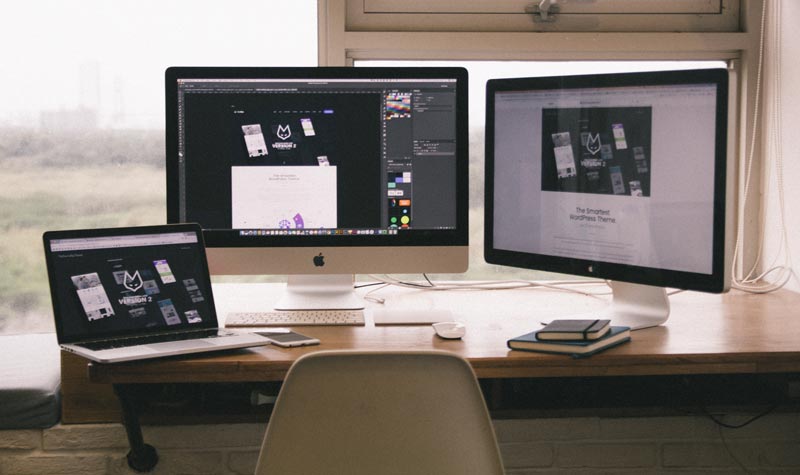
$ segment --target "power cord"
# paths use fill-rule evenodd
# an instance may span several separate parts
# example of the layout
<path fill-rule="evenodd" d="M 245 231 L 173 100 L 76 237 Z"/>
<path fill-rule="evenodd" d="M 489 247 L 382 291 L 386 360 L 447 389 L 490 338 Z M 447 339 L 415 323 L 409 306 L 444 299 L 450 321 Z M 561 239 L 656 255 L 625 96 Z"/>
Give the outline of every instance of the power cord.
<path fill-rule="evenodd" d="M 733 279 L 732 286 L 737 289 L 753 293 L 765 293 L 777 290 L 785 286 L 793 277 L 797 277 L 793 269 L 786 227 L 783 169 L 782 130 L 782 107 L 780 97 L 782 88 L 781 77 L 780 11 L 781 6 L 779 1 L 772 4 L 771 14 L 773 31 L 770 37 L 770 50 L 774 51 L 770 64 L 773 70 L 772 85 L 774 89 L 771 102 L 772 114 L 770 118 L 771 132 L 767 141 L 768 149 L 764 160 L 774 155 L 775 167 L 775 176 L 779 209 L 778 219 L 780 227 L 778 250 L 772 263 L 762 273 L 757 272 L 762 263 L 765 227 L 765 214 L 761 214 L 757 239 L 757 255 L 751 268 L 743 278 L 744 270 L 739 268 L 738 257 L 743 245 L 744 224 L 742 219 L 738 226 L 733 258 Z M 745 208 L 750 193 L 753 162 L 761 101 L 762 77 L 766 35 L 767 1 L 762 4 L 761 27 L 759 43 L 753 126 L 749 152 L 746 160 L 745 181 L 741 209 Z M 765 280 L 775 273 L 779 274 L 770 281 Z M 782 264 L 777 263 L 782 256 L 784 261 Z"/>
<path fill-rule="evenodd" d="M 731 449 L 726 438 L 725 438 L 722 425 L 717 425 L 717 429 L 720 439 L 725 450 L 729 456 L 738 466 L 744 473 L 748 474 L 752 473 L 745 465 L 734 453 Z"/>
<path fill-rule="evenodd" d="M 701 409 L 705 415 L 715 423 L 718 427 L 729 429 L 740 429 L 768 415 L 776 410 L 779 405 L 777 404 L 773 404 L 757 415 L 753 416 L 741 423 L 733 424 L 726 423 L 719 419 L 715 415 L 708 411 L 706 407 L 701 407 Z"/>
<path fill-rule="evenodd" d="M 701 407 L 702 412 L 712 421 L 716 424 L 718 433 L 723 446 L 725 450 L 731 458 L 739 467 L 743 472 L 749 474 L 751 472 L 739 458 L 734 453 L 729 446 L 727 439 L 725 438 L 723 429 L 740 429 L 750 424 L 775 411 L 779 404 L 773 404 L 765 410 L 741 423 L 733 424 L 725 423 L 716 416 L 710 413 L 706 407 Z"/>
<path fill-rule="evenodd" d="M 425 283 L 403 281 L 388 275 L 379 276 L 375 275 L 367 275 L 377 282 L 357 285 L 356 289 L 371 286 L 379 286 L 365 294 L 364 298 L 373 302 L 384 303 L 384 299 L 374 296 L 374 293 L 387 287 L 392 286 L 415 289 L 425 291 L 444 291 L 463 290 L 486 291 L 525 289 L 547 289 L 574 293 L 591 297 L 597 297 L 611 295 L 611 292 L 594 292 L 573 288 L 569 286 L 607 285 L 607 281 L 593 280 L 573 280 L 545 282 L 522 280 L 460 282 L 434 283 L 427 275 L 422 273 Z"/>

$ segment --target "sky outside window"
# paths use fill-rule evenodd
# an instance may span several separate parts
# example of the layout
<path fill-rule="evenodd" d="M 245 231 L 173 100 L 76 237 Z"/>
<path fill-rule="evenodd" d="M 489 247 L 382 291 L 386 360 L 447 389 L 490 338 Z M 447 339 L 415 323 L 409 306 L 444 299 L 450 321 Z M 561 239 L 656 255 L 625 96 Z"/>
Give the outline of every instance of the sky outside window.
<path fill-rule="evenodd" d="M 30 0 L 4 3 L 0 21 L 0 170 L 0 226 L 4 230 L 0 253 L 0 334 L 54 331 L 41 239 L 45 230 L 144 225 L 165 223 L 164 94 L 164 70 L 170 66 L 313 66 L 317 65 L 316 1 L 230 0 Z"/>
<path fill-rule="evenodd" d="M 170 66 L 313 66 L 317 64 L 316 0 L 295 0 L 288 2 L 257 0 L 206 1 L 202 0 L 28 0 L 4 6 L 0 26 L 0 94 L 0 126 L 29 126 L 39 124 L 41 112 L 86 109 L 97 111 L 97 125 L 103 128 L 164 128 L 164 96 L 163 71 Z"/>

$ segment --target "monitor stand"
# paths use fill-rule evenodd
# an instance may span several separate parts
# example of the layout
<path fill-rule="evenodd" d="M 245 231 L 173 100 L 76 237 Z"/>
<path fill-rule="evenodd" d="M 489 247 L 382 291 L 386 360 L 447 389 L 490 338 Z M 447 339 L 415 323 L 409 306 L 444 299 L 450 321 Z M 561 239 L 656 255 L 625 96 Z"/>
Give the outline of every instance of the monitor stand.
<path fill-rule="evenodd" d="M 330 275 L 289 275 L 285 293 L 274 306 L 275 310 L 356 310 L 365 308 L 365 301 L 357 295 L 354 288 L 354 276 L 350 274 L 332 274 Z"/>
<path fill-rule="evenodd" d="M 596 318 L 603 318 L 610 319 L 612 325 L 621 326 L 629 326 L 632 330 L 636 330 L 661 325 L 667 320 L 670 310 L 668 298 L 665 288 L 617 281 L 608 281 L 612 291 L 612 302 L 609 308 Z"/>

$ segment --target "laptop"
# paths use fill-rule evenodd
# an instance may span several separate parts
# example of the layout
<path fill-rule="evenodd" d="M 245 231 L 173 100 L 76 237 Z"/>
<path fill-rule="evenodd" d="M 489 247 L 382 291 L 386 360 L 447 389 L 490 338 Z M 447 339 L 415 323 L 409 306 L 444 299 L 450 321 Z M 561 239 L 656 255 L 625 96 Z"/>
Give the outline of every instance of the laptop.
<path fill-rule="evenodd" d="M 156 226 L 58 231 L 45 232 L 43 237 L 58 342 L 62 349 L 98 362 L 109 363 L 265 345 L 270 341 L 255 333 L 231 331 L 218 326 L 201 227 L 195 224 L 173 224 Z"/>

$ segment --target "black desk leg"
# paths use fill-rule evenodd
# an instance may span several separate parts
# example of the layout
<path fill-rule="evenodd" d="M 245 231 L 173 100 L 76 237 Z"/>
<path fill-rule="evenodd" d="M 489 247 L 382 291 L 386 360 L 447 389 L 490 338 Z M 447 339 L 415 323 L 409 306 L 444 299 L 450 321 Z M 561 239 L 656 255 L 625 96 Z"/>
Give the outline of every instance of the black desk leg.
<path fill-rule="evenodd" d="M 144 442 L 134 396 L 135 389 L 127 385 L 113 384 L 114 391 L 118 398 L 121 406 L 123 418 L 123 423 L 125 427 L 130 448 L 127 458 L 128 464 L 132 469 L 138 472 L 151 472 L 158 462 L 158 455 L 156 449 L 152 446 Z"/>

